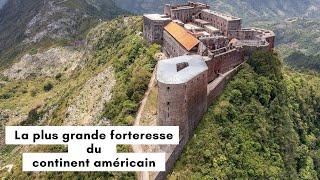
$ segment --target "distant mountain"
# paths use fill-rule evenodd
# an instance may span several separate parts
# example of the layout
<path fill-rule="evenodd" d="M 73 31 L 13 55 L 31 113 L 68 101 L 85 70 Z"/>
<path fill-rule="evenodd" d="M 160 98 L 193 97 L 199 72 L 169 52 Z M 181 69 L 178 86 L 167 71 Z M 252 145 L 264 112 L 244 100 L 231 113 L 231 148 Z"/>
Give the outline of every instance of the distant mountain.
<path fill-rule="evenodd" d="M 310 70 L 318 72 L 320 72 L 320 55 L 312 55 L 308 56 L 300 52 L 295 52 L 293 53 L 285 59 L 286 63 L 293 67 L 297 69 L 303 69 Z"/>
<path fill-rule="evenodd" d="M 8 0 L 7 2 L 0 0 L 0 4 L 4 4 L 2 9 L 0 9 L 0 66 L 6 64 L 26 50 L 26 47 L 39 45 L 39 47 L 44 48 L 56 43 L 64 43 L 69 42 L 72 40 L 82 39 L 84 33 L 101 19 L 111 19 L 127 12 L 117 7 L 113 1 L 114 0 Z"/>
<path fill-rule="evenodd" d="M 212 9 L 224 11 L 249 19 L 259 19 L 278 18 L 302 16 L 307 17 L 316 17 L 320 15 L 319 11 L 320 9 L 320 0 L 226 0 L 222 1 L 218 0 L 195 0 L 197 1 L 207 3 L 211 5 Z M 168 3 L 172 3 L 174 4 L 186 2 L 182 0 L 117 0 L 116 2 L 117 6 L 135 13 L 141 14 L 142 13 L 158 12 L 162 12 L 164 4 Z"/>

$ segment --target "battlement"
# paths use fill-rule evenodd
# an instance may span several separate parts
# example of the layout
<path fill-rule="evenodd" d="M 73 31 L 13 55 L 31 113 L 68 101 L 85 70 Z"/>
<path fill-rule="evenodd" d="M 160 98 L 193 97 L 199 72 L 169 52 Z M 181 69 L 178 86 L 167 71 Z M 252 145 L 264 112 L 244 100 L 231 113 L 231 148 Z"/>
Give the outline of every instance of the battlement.
<path fill-rule="evenodd" d="M 200 2 L 196 2 L 188 1 L 188 3 L 186 4 L 182 4 L 174 5 L 166 4 L 165 6 L 171 7 L 169 8 L 172 10 L 188 9 L 193 8 L 204 8 L 208 9 L 211 7 L 207 4 L 201 3 Z"/>
<path fill-rule="evenodd" d="M 208 13 L 212 15 L 216 16 L 223 19 L 227 21 L 237 21 L 242 19 L 240 18 L 226 14 L 218 12 L 208 9 L 204 9 L 204 10 L 201 11 L 207 13 Z"/>
<path fill-rule="evenodd" d="M 158 101 L 158 114 L 157 125 L 164 126 L 180 126 L 180 144 L 177 146 L 163 146 L 160 148 L 170 156 L 167 161 L 167 172 L 171 169 L 175 161 L 181 153 L 184 146 L 209 106 L 221 93 L 231 77 L 236 73 L 238 69 L 245 61 L 245 57 L 250 57 L 252 53 L 258 50 L 267 51 L 273 51 L 275 38 L 275 33 L 269 30 L 257 28 L 242 28 L 242 19 L 231 15 L 210 10 L 209 5 L 201 3 L 189 2 L 186 4 L 172 6 L 167 4 L 164 9 L 164 15 L 160 15 L 154 14 L 144 15 L 144 37 L 151 43 L 158 43 L 162 45 L 162 49 L 169 59 L 159 61 L 157 67 Z M 156 179 L 162 179 L 166 176 L 163 174 Z"/>

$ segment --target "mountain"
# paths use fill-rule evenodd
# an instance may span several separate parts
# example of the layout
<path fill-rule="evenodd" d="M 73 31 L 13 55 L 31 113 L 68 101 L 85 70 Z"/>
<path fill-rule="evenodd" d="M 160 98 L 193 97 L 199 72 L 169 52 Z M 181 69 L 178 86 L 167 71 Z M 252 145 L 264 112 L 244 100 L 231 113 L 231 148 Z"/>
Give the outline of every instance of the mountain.
<path fill-rule="evenodd" d="M 226 0 L 222 1 L 216 0 L 197 0 L 200 2 L 210 4 L 212 9 L 220 11 L 224 11 L 244 18 L 249 20 L 270 20 L 270 18 L 277 19 L 281 18 L 294 17 L 319 17 L 320 0 L 266 0 Z M 182 3 L 187 2 L 182 0 L 116 0 L 117 7 L 118 6 L 134 13 L 143 14 L 141 13 L 163 12 L 163 5 L 167 3 L 174 4 Z"/>
<path fill-rule="evenodd" d="M 293 52 L 291 55 L 285 58 L 285 62 L 296 69 L 310 70 L 318 72 L 320 72 L 320 55 L 306 55 L 300 52 Z"/>
<path fill-rule="evenodd" d="M 319 44 L 320 40 L 319 30 L 320 26 L 320 17 L 312 19 L 308 18 L 292 18 L 280 21 L 258 22 L 254 22 L 252 26 L 256 26 L 273 30 L 277 36 L 276 39 L 277 50 L 281 52 L 281 56 L 285 57 L 289 55 L 293 51 L 301 51 L 305 53 L 310 55 L 315 54 L 313 55 L 319 54 L 320 48 Z"/>
<path fill-rule="evenodd" d="M 68 179 L 72 178 L 85 179 L 134 179 L 134 173 L 114 173 L 108 172 L 96 173 L 26 173 L 21 171 L 21 152 L 65 151 L 65 147 L 55 146 L 39 146 L 29 147 L 4 145 L 4 125 L 51 125 L 55 126 L 66 125 L 131 125 L 144 95 L 156 63 L 155 54 L 160 51 L 159 45 L 148 45 L 141 36 L 142 26 L 142 17 L 121 17 L 111 21 L 103 22 L 90 29 L 85 38 L 86 43 L 84 48 L 62 47 L 53 47 L 43 52 L 28 53 L 19 61 L 0 75 L 0 176 L 9 179 Z M 1 168 L 13 165 L 11 173 Z M 128 147 L 121 147 L 120 151 L 129 151 Z"/>
<path fill-rule="evenodd" d="M 111 19 L 127 12 L 117 7 L 112 0 L 28 0 L 8 0 L 0 11 L 0 66 L 2 65 L 9 64 L 12 60 L 20 55 L 24 52 L 29 51 L 31 46 L 34 48 L 40 48 L 44 49 L 58 43 L 63 44 L 69 44 L 73 41 L 83 39 L 85 33 L 92 27 L 99 22 L 99 19 Z M 2 5 L 5 1 L 1 1 Z"/>

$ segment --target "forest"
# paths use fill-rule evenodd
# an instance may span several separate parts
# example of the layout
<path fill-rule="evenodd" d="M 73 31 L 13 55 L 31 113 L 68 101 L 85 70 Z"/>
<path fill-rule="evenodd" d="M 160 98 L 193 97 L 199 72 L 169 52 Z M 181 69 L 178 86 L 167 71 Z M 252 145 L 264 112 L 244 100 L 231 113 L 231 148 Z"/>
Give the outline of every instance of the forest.
<path fill-rule="evenodd" d="M 320 177 L 320 141 L 319 137 L 320 129 L 320 79 L 319 75 L 307 75 L 296 72 L 284 67 L 277 54 L 256 52 L 229 84 L 224 92 L 217 102 L 211 106 L 198 127 L 193 137 L 189 142 L 168 179 L 210 179 L 214 177 L 221 179 L 316 179 Z"/>
<path fill-rule="evenodd" d="M 318 72 L 320 72 L 320 55 L 306 55 L 300 52 L 293 52 L 291 55 L 286 58 L 285 57 L 285 62 L 296 69 L 310 70 Z"/>

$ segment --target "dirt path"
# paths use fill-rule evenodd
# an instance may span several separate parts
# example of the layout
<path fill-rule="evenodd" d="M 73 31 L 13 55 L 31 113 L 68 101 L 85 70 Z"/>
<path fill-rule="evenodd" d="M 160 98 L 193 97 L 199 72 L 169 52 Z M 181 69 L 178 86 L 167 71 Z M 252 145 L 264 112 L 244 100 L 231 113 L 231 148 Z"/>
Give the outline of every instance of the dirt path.
<path fill-rule="evenodd" d="M 152 76 L 150 81 L 148 85 L 148 89 L 145 94 L 143 100 L 142 100 L 136 117 L 134 122 L 134 126 L 140 126 L 140 122 L 142 115 L 144 109 L 147 101 L 148 99 L 149 93 L 150 95 L 151 90 L 155 84 L 156 80 L 156 68 L 155 68 Z M 138 173 L 138 179 L 141 180 L 149 180 L 149 172 L 140 172 L 142 173 Z M 137 153 L 142 153 L 143 151 L 142 147 L 139 145 L 136 145 L 132 146 L 134 152 Z"/>
<path fill-rule="evenodd" d="M 148 97 L 151 91 L 153 86 L 155 85 L 156 73 L 156 68 L 155 68 L 152 76 L 150 81 L 148 85 L 148 89 L 145 94 L 143 100 L 142 100 L 136 117 L 134 122 L 134 126 L 139 126 L 140 124 L 140 122 L 142 114 L 143 111 L 145 106 L 148 99 Z"/>
<path fill-rule="evenodd" d="M 156 76 L 157 68 L 155 68 L 152 75 L 151 79 L 148 85 L 148 89 L 144 95 L 144 96 L 143 100 L 142 100 L 138 111 L 133 125 L 136 126 L 140 126 L 140 123 L 143 111 L 147 102 L 149 95 L 152 89 L 155 85 L 156 81 Z M 150 179 L 149 172 L 139 172 L 137 176 L 139 180 L 148 180 Z M 137 153 L 143 153 L 143 150 L 141 145 L 135 145 L 133 146 L 132 147 L 134 152 Z M 168 58 L 162 53 L 160 53 L 156 55 L 156 59 L 161 60 Z"/>

